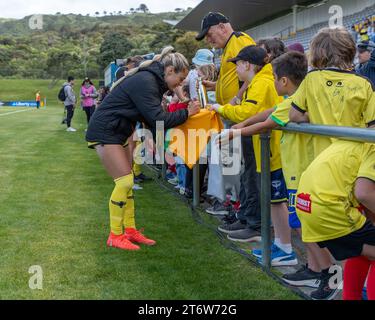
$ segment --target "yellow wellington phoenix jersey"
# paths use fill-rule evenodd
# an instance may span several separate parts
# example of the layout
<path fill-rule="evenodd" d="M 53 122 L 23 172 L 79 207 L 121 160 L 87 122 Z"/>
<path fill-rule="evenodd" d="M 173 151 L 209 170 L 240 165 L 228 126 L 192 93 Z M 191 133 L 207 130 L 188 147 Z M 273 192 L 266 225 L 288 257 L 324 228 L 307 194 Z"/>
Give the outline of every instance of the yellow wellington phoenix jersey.
<path fill-rule="evenodd" d="M 312 70 L 306 77 L 293 97 L 292 106 L 296 109 L 302 112 L 308 112 L 310 123 L 315 124 L 357 127 L 362 127 L 375 124 L 375 96 L 371 81 L 352 72 L 335 69 L 323 69 L 321 70 Z M 334 139 L 322 137 L 314 137 L 314 154 L 316 156 L 331 144 Z"/>
<path fill-rule="evenodd" d="M 281 160 L 283 173 L 288 191 L 289 205 L 289 213 L 295 213 L 295 203 L 297 190 L 301 175 L 304 172 L 314 159 L 314 154 L 312 144 L 312 136 L 305 134 L 299 134 L 287 132 L 283 132 L 280 144 Z M 280 126 L 283 127 L 289 122 L 289 112 L 292 106 L 292 102 L 293 96 L 287 98 L 277 106 L 275 110 L 270 117 L 275 122 Z"/>
<path fill-rule="evenodd" d="M 216 87 L 216 99 L 219 104 L 223 105 L 229 103 L 232 98 L 237 95 L 240 88 L 239 85 L 239 80 L 236 71 L 236 65 L 231 62 L 227 62 L 227 60 L 236 57 L 243 48 L 251 45 L 255 45 L 254 40 L 248 35 L 244 33 L 240 32 L 234 32 L 231 36 L 226 45 L 224 49 L 222 59 L 219 76 Z"/>
<path fill-rule="evenodd" d="M 172 129 L 168 130 L 166 139 L 168 148 L 169 151 L 179 156 L 190 169 L 192 169 L 199 159 L 203 151 L 207 148 L 207 143 L 210 138 L 212 133 L 219 133 L 225 128 L 220 118 L 219 114 L 213 111 L 209 111 L 206 109 L 202 109 L 199 113 L 191 117 L 183 124 Z"/>
<path fill-rule="evenodd" d="M 235 106 L 228 104 L 219 107 L 218 112 L 225 118 L 237 123 L 241 122 L 255 115 L 273 107 L 282 101 L 282 97 L 278 96 L 274 83 L 273 69 L 271 64 L 266 64 L 254 77 L 246 91 L 243 97 L 241 104 Z M 275 171 L 281 168 L 280 147 L 280 141 L 282 133 L 279 131 L 272 131 L 271 136 L 271 171 Z M 260 135 L 253 135 L 253 142 L 254 150 L 257 166 L 257 171 L 261 172 L 261 156 Z"/>
<path fill-rule="evenodd" d="M 297 194 L 297 213 L 302 225 L 302 238 L 304 242 L 319 242 L 339 238 L 361 229 L 367 220 L 358 209 L 359 204 L 354 195 L 354 187 L 356 179 L 359 177 L 367 178 L 375 182 L 375 145 L 371 144 L 336 140 L 334 143 L 319 155 L 302 175 Z"/>

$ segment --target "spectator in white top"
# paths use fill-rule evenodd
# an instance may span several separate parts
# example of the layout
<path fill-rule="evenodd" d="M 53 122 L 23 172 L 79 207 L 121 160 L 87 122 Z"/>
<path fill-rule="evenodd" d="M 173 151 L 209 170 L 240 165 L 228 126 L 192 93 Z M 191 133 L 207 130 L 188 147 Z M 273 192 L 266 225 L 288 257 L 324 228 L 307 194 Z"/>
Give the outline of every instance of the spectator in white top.
<path fill-rule="evenodd" d="M 214 56 L 213 52 L 208 49 L 201 49 L 197 51 L 195 56 L 192 60 L 193 63 L 195 67 L 194 69 L 190 71 L 186 80 L 187 84 L 189 85 L 190 95 L 190 99 L 193 100 L 198 98 L 197 85 L 198 76 L 197 67 L 204 65 L 214 64 Z"/>

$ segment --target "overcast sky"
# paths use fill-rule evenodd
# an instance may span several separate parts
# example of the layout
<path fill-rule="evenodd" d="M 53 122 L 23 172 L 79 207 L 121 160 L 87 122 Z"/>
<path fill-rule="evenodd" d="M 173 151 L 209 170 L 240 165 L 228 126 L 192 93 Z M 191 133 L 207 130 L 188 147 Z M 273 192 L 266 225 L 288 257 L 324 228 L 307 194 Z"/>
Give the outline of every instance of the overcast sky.
<path fill-rule="evenodd" d="M 56 1 L 48 0 L 0 0 L 0 17 L 7 18 L 22 18 L 29 15 L 38 14 L 54 14 L 57 12 L 66 13 L 73 13 L 86 15 L 88 13 L 93 15 L 97 11 L 101 13 L 105 11 L 109 12 L 116 11 L 128 12 L 130 8 L 137 8 L 142 3 L 146 4 L 149 9 L 152 13 L 172 11 L 176 8 L 181 8 L 185 9 L 188 7 L 195 7 L 203 0 L 180 0 L 175 2 L 168 0 L 60 0 Z"/>

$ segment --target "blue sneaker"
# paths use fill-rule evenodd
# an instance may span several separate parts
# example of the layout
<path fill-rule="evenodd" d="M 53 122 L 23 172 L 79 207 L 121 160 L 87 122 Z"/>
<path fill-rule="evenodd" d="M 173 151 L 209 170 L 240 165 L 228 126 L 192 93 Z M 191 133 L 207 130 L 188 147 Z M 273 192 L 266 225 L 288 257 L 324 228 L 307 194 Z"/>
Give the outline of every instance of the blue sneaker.
<path fill-rule="evenodd" d="M 262 249 L 256 249 L 252 250 L 252 255 L 253 255 L 258 258 L 261 258 L 262 256 Z M 271 249 L 271 256 L 273 252 L 278 250 L 278 247 L 273 243 L 272 242 Z"/>
<path fill-rule="evenodd" d="M 176 175 L 175 174 L 170 172 L 171 173 L 166 174 L 166 178 L 167 180 L 171 180 L 176 178 Z"/>
<path fill-rule="evenodd" d="M 367 288 L 365 287 L 364 286 L 362 293 L 362 300 L 368 300 L 367 292 Z"/>
<path fill-rule="evenodd" d="M 275 247 L 271 253 L 271 266 L 275 267 L 280 266 L 293 266 L 298 264 L 298 261 L 295 253 L 293 252 L 290 254 L 288 254 L 281 249 L 279 248 L 275 245 L 276 249 Z M 262 258 L 258 258 L 258 262 L 262 263 L 261 262 Z"/>

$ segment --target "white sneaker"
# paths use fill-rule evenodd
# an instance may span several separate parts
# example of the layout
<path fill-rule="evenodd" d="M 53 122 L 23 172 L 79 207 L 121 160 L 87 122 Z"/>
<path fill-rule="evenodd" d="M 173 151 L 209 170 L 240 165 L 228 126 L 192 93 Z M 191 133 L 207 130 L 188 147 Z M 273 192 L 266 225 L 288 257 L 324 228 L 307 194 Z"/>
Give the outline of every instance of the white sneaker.
<path fill-rule="evenodd" d="M 167 182 L 173 185 L 176 186 L 178 185 L 178 178 L 176 177 L 172 179 L 167 180 L 169 181 Z"/>
<path fill-rule="evenodd" d="M 76 132 L 77 130 L 71 127 L 70 127 L 65 131 L 70 132 Z"/>
<path fill-rule="evenodd" d="M 135 184 L 134 185 L 132 189 L 136 191 L 139 190 L 143 190 L 143 187 L 139 186 L 141 185 Z"/>

